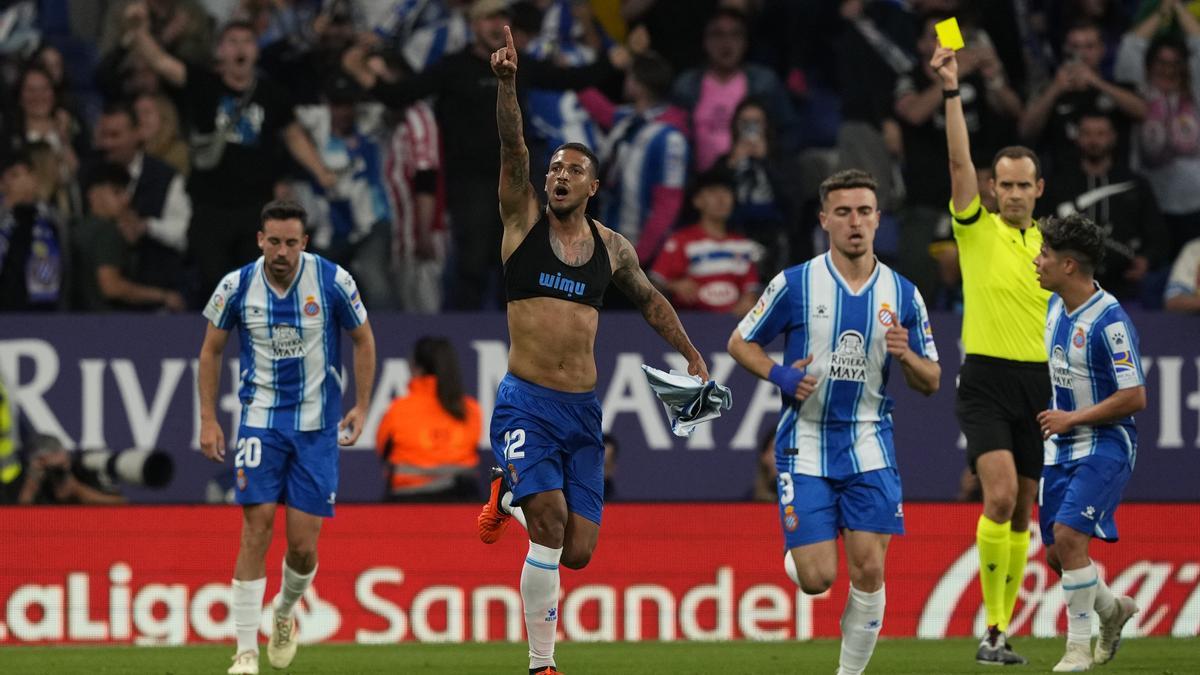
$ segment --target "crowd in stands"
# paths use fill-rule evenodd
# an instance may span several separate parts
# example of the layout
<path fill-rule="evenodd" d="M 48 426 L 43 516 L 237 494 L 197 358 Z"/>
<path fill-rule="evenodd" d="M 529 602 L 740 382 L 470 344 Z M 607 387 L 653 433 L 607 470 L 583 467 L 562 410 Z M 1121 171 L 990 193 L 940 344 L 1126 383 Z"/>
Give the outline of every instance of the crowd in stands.
<path fill-rule="evenodd" d="M 1103 225 L 1110 239 L 1099 282 L 1128 305 L 1196 313 L 1200 307 L 1200 0 L 96 0 L 6 0 L 0 7 L 0 311 L 185 311 L 196 309 L 224 273 L 257 257 L 258 208 L 275 196 L 297 198 L 311 215 L 309 248 L 352 270 L 370 307 L 426 313 L 503 307 L 496 193 L 499 145 L 495 117 L 496 82 L 487 63 L 509 24 L 522 59 L 518 79 L 535 177 L 559 144 L 579 140 L 598 150 L 602 187 L 589 206 L 596 218 L 630 238 L 651 278 L 680 309 L 743 314 L 766 279 L 822 250 L 816 185 L 833 170 L 866 168 L 879 180 L 883 216 L 875 247 L 880 257 L 916 282 L 932 309 L 959 309 L 959 269 L 950 227 L 948 166 L 940 81 L 929 67 L 937 20 L 956 15 L 967 41 L 958 57 L 961 95 L 985 197 L 991 156 L 1000 147 L 1021 143 L 1039 151 L 1046 185 L 1035 216 L 1081 212 Z"/>

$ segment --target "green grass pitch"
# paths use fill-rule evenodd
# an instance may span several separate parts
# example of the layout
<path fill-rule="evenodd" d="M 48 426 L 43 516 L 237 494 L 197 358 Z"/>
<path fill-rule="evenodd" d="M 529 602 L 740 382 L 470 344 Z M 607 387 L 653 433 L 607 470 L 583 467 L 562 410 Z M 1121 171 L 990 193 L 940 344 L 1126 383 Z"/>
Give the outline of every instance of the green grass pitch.
<path fill-rule="evenodd" d="M 840 645 L 834 640 L 817 640 L 808 642 L 774 643 L 565 643 L 556 648 L 559 665 L 567 675 L 631 675 L 672 674 L 689 675 L 834 674 Z M 385 646 L 339 645 L 301 646 L 292 667 L 285 672 L 293 674 L 406 674 L 521 675 L 527 672 L 525 645 L 500 643 L 450 645 L 406 644 Z M 230 662 L 232 645 L 192 647 L 13 647 L 0 649 L 0 671 L 6 674 L 52 675 L 117 674 L 179 675 L 224 673 Z M 999 669 L 977 666 L 973 660 L 976 644 L 974 640 L 881 640 L 867 672 L 873 675 L 936 675 L 1008 673 L 1012 675 L 1049 672 L 1063 652 L 1064 640 L 1017 638 L 1015 643 L 1030 660 L 1030 666 Z M 1125 641 L 1115 661 L 1092 670 L 1100 675 L 1140 674 L 1177 675 L 1200 673 L 1200 639 L 1145 638 Z M 262 674 L 284 673 L 270 668 L 263 645 L 260 665 Z"/>

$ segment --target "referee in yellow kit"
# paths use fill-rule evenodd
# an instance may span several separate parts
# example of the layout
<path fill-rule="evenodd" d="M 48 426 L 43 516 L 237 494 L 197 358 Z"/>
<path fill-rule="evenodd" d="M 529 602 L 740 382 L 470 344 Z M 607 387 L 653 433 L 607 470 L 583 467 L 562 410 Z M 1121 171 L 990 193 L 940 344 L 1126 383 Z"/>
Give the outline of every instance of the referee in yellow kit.
<path fill-rule="evenodd" d="M 963 280 L 964 308 L 962 339 L 966 354 L 957 389 L 956 414 L 967 440 L 969 464 L 979 477 L 985 505 L 976 530 L 982 592 L 989 626 L 976 655 L 977 662 L 987 665 L 1014 665 L 1028 662 L 1008 645 L 1005 635 L 1023 577 L 1030 538 L 1029 523 L 1043 464 L 1042 438 L 1035 416 L 1047 407 L 1051 394 L 1046 362 L 1044 335 L 1049 293 L 1039 287 L 1033 262 L 1040 250 L 1043 238 L 1033 218 L 1034 204 L 1045 188 L 1038 159 L 1033 150 L 1020 146 L 1005 147 L 993 159 L 991 184 L 1001 213 L 990 213 L 981 203 L 958 84 L 956 52 L 939 46 L 930 63 L 942 79 L 952 190 L 951 209 Z"/>

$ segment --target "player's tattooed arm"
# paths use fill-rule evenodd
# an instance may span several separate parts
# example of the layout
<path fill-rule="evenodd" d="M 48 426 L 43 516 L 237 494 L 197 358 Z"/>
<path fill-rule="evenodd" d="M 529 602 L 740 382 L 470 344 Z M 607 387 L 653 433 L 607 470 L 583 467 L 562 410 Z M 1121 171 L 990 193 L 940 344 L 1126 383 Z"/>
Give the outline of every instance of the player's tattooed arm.
<path fill-rule="evenodd" d="M 640 266 L 636 251 L 632 244 L 622 235 L 610 231 L 606 244 L 611 258 L 614 262 L 613 281 L 617 286 L 638 308 L 649 325 L 655 329 L 666 341 L 688 360 L 688 372 L 707 381 L 709 377 L 706 364 L 698 351 L 688 337 L 674 309 L 669 302 L 652 284 Z"/>
<path fill-rule="evenodd" d="M 529 153 L 523 137 L 523 120 L 516 89 L 517 53 L 508 28 L 506 27 L 506 45 L 491 55 L 491 67 L 498 80 L 496 116 L 501 148 L 501 158 L 499 195 L 501 216 L 507 228 L 511 226 L 523 229 L 531 225 L 530 218 L 531 205 L 535 207 L 533 190 L 530 182 Z"/>

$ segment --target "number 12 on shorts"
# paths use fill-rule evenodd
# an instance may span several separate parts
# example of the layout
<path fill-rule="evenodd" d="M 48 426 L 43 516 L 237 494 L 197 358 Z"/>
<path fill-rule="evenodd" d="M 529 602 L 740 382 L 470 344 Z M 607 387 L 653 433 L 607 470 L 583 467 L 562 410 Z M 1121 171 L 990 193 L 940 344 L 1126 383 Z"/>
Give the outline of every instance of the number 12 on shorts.
<path fill-rule="evenodd" d="M 514 429 L 516 430 L 506 431 L 504 437 L 504 455 L 506 460 L 520 459 L 524 458 L 525 453 L 519 449 L 525 444 L 526 437 L 525 430 L 521 429 Z"/>

